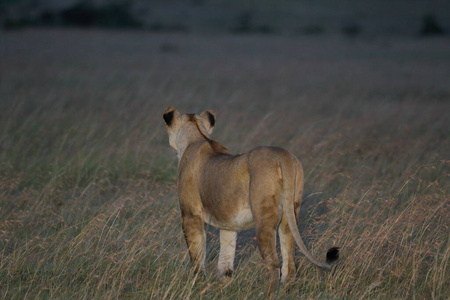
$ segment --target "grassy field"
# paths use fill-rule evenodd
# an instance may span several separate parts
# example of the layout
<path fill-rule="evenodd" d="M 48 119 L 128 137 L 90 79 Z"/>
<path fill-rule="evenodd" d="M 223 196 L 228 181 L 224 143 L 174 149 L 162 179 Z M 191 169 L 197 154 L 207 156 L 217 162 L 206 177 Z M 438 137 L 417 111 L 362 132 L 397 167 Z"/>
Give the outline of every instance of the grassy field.
<path fill-rule="evenodd" d="M 257 145 L 276 145 L 288 149 L 303 162 L 306 178 L 299 228 L 312 252 L 323 260 L 326 249 L 332 246 L 342 247 L 342 261 L 331 274 L 322 273 L 297 252 L 298 277 L 291 290 L 279 289 L 279 299 L 336 299 L 345 298 L 448 299 L 450 295 L 450 209 L 449 205 L 450 171 L 450 43 L 448 39 L 402 39 L 348 40 L 337 37 L 296 37 L 156 35 L 147 33 L 87 31 L 29 30 L 0 34 L 0 298 L 110 299 L 123 298 L 161 299 L 254 299 L 264 290 L 264 270 L 251 230 L 239 235 L 235 277 L 229 286 L 221 286 L 215 278 L 218 249 L 218 232 L 208 227 L 207 277 L 198 279 L 191 273 L 181 226 L 176 191 L 176 154 L 170 149 L 162 117 L 163 110 L 171 104 L 183 112 L 198 112 L 213 108 L 217 113 L 217 126 L 213 137 L 235 153 L 247 151 Z"/>

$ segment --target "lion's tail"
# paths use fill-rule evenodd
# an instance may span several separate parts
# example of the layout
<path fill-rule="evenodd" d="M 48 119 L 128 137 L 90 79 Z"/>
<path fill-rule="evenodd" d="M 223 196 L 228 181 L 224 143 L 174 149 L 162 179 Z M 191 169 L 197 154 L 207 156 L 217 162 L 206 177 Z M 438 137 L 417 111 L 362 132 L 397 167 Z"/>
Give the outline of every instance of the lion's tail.
<path fill-rule="evenodd" d="M 288 224 L 294 239 L 300 250 L 312 263 L 325 270 L 330 270 L 332 266 L 339 258 L 339 248 L 337 247 L 330 248 L 327 252 L 326 258 L 326 262 L 320 262 L 312 255 L 304 243 L 298 229 L 294 212 L 294 203 L 296 195 L 297 167 L 296 169 L 297 160 L 289 154 L 289 158 L 294 162 L 293 165 L 290 161 L 287 163 L 281 163 L 281 168 L 283 180 L 283 191 L 282 196 L 283 200 L 283 212 Z"/>

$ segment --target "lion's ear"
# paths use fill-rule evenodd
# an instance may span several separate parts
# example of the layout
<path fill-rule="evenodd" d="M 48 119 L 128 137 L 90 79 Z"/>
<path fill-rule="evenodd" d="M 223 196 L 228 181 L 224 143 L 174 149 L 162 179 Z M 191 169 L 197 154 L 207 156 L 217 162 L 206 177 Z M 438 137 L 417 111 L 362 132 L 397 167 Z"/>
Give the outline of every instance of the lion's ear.
<path fill-rule="evenodd" d="M 170 106 L 165 111 L 163 115 L 164 120 L 167 126 L 171 126 L 171 125 L 173 122 L 174 118 L 178 118 L 180 114 L 177 109 L 174 108 Z"/>
<path fill-rule="evenodd" d="M 201 113 L 200 116 L 207 119 L 210 127 L 212 132 L 212 128 L 215 126 L 216 120 L 216 113 L 212 110 L 208 110 Z"/>

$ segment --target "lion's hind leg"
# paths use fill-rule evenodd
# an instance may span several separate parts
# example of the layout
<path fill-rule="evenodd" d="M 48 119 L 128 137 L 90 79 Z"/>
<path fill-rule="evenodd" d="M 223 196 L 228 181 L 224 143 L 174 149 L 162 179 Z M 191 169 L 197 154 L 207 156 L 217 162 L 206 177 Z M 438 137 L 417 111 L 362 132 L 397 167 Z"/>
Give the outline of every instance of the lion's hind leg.
<path fill-rule="evenodd" d="M 257 244 L 267 270 L 268 280 L 265 291 L 266 296 L 273 297 L 279 285 L 280 273 L 280 263 L 276 248 L 276 237 L 277 227 L 279 220 L 279 214 L 277 202 L 277 197 L 274 195 L 267 195 L 259 199 L 258 205 L 253 205 L 253 211 L 255 222 Z M 257 195 L 252 194 L 252 197 Z"/>
<path fill-rule="evenodd" d="M 256 236 L 258 247 L 267 270 L 268 280 L 265 291 L 266 296 L 273 298 L 278 287 L 280 278 L 280 262 L 276 248 L 276 235 L 278 226 L 282 216 L 281 194 L 282 188 L 282 180 L 280 168 L 277 159 L 278 152 L 272 149 L 266 148 L 258 148 L 249 153 L 249 169 L 250 179 L 249 196 L 250 204 L 256 229 Z"/>
<path fill-rule="evenodd" d="M 276 247 L 276 222 L 272 222 L 268 221 L 270 222 L 265 222 L 256 226 L 256 235 L 258 247 L 267 270 L 268 278 L 268 284 L 266 285 L 265 294 L 272 298 L 278 287 L 280 276 L 280 262 L 277 254 Z"/>

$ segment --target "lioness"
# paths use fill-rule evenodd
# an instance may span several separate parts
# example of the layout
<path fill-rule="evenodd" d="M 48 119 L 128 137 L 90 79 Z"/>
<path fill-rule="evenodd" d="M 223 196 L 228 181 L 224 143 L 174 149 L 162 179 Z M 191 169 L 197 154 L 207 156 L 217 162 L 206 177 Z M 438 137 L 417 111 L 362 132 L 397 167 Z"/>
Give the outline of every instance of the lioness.
<path fill-rule="evenodd" d="M 245 154 L 233 155 L 223 146 L 209 138 L 215 125 L 216 115 L 214 111 L 208 110 L 200 114 L 181 114 L 174 107 L 167 107 L 163 116 L 168 132 L 170 145 L 178 152 L 178 192 L 182 218 L 182 226 L 192 263 L 197 272 L 204 271 L 206 240 L 204 223 L 210 224 L 220 229 L 220 252 L 218 267 L 219 277 L 231 277 L 235 254 L 237 231 L 255 226 L 258 247 L 268 271 L 269 281 L 265 291 L 266 295 L 271 296 L 276 291 L 280 276 L 280 264 L 276 249 L 276 233 L 278 229 L 283 263 L 281 269 L 281 282 L 292 282 L 295 278 L 294 249 L 294 240 L 304 255 L 313 263 L 321 268 L 329 270 L 339 256 L 339 248 L 335 247 L 328 250 L 326 263 L 316 260 L 305 246 L 299 233 L 296 221 L 299 212 L 303 189 L 303 180 L 304 176 L 302 166 L 297 158 L 284 149 L 272 147 L 258 147 Z"/>

